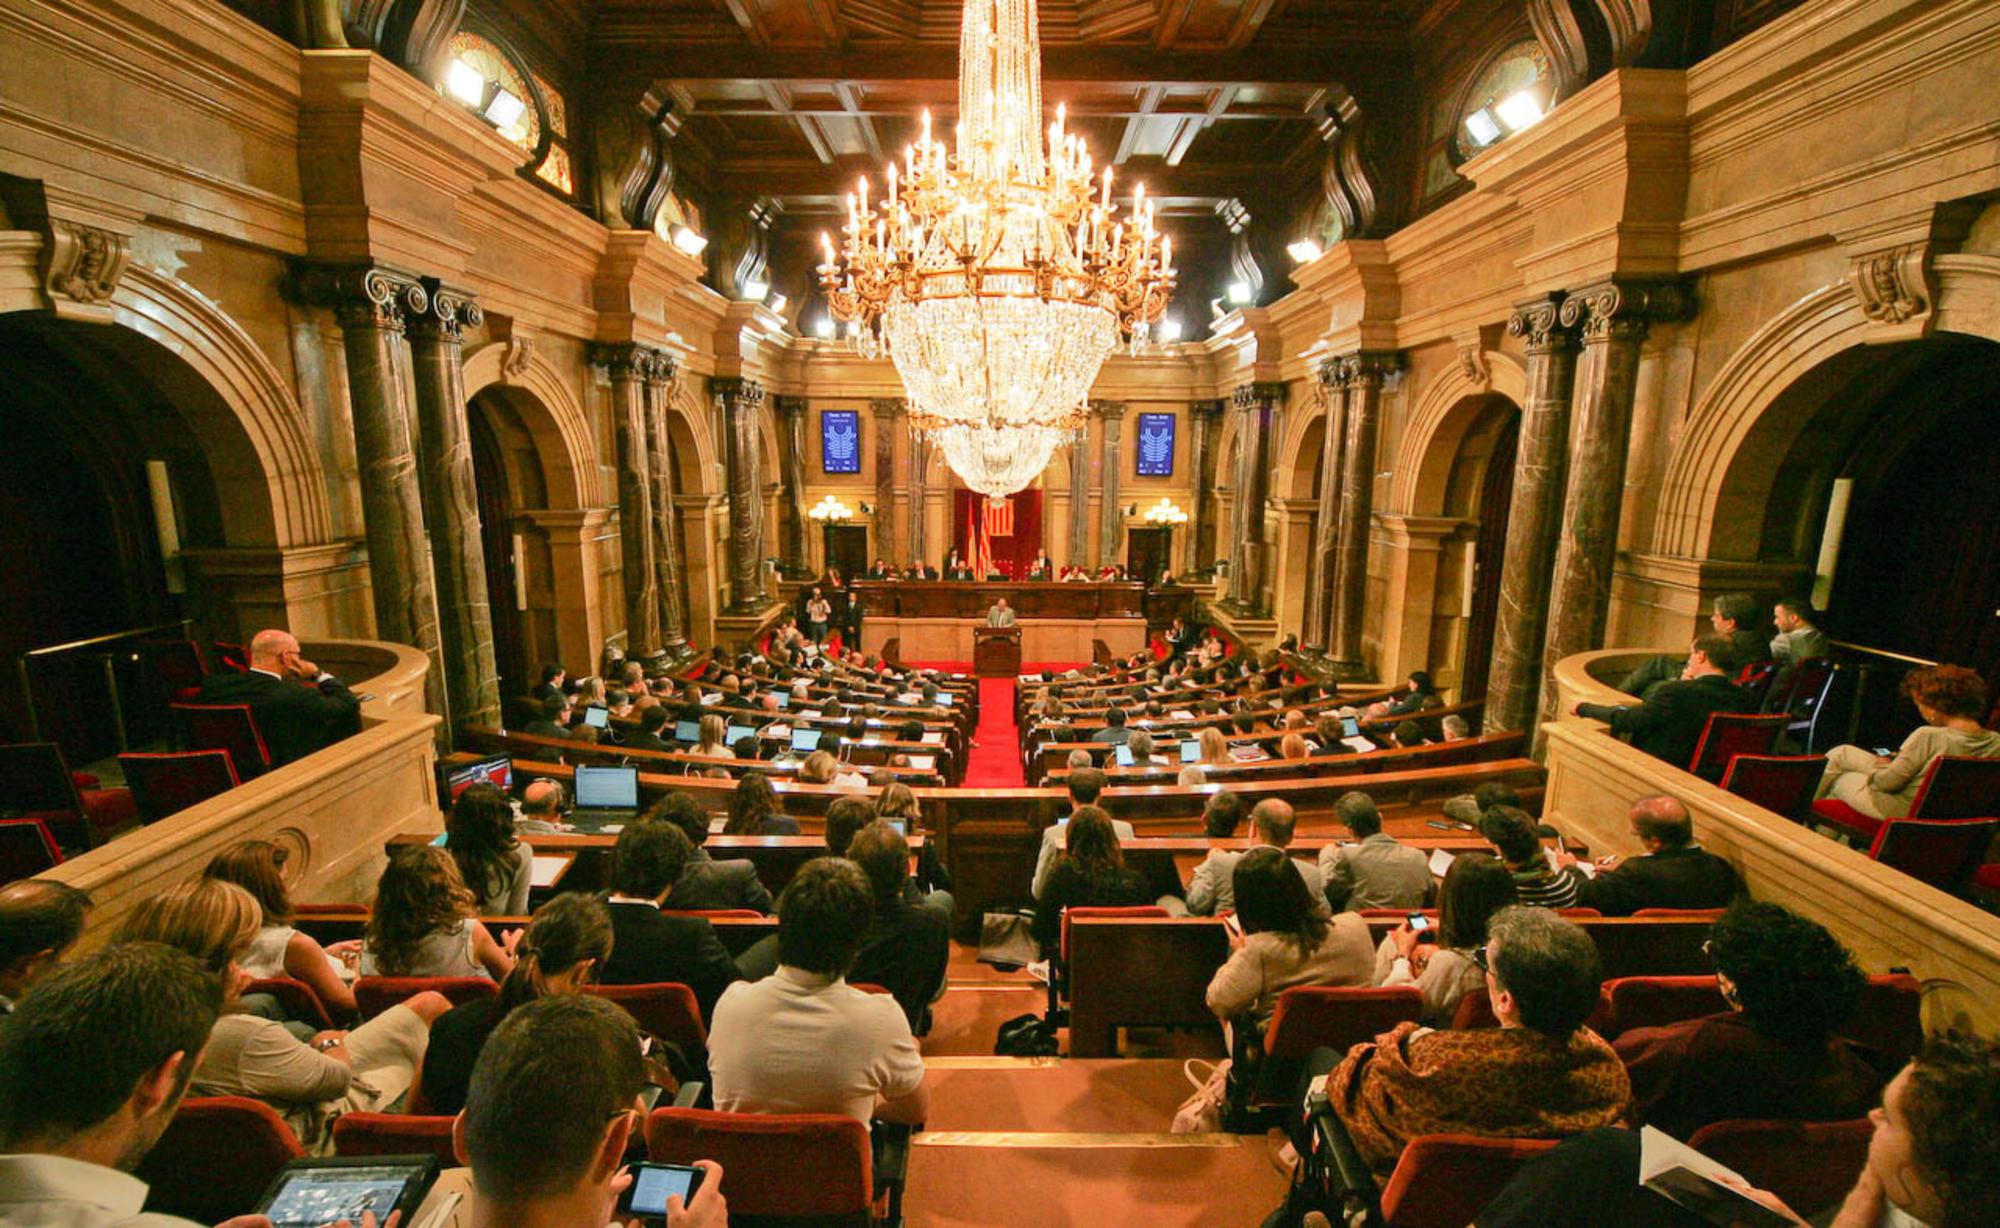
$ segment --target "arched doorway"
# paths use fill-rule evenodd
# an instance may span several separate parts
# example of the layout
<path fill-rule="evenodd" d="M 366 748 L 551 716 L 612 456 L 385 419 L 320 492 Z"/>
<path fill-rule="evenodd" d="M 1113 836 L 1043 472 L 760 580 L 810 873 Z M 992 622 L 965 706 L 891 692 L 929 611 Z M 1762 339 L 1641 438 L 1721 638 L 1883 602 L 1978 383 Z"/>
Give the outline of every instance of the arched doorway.
<path fill-rule="evenodd" d="M 1476 498 L 1467 513 L 1478 521 L 1472 547 L 1470 593 L 1459 686 L 1461 700 L 1481 699 L 1486 695 L 1499 602 L 1500 580 L 1504 562 L 1520 423 L 1520 411 L 1503 397 L 1492 397 L 1466 439 L 1454 464 L 1453 487 L 1476 488 Z"/>
<path fill-rule="evenodd" d="M 536 671 L 543 660 L 559 660 L 553 626 L 530 625 L 533 612 L 524 599 L 525 561 L 521 556 L 527 533 L 519 515 L 520 509 L 547 508 L 549 492 L 537 444 L 514 397 L 528 395 L 504 386 L 493 384 L 468 400 L 467 414 L 496 658 L 503 696 L 523 695 L 540 679 Z"/>

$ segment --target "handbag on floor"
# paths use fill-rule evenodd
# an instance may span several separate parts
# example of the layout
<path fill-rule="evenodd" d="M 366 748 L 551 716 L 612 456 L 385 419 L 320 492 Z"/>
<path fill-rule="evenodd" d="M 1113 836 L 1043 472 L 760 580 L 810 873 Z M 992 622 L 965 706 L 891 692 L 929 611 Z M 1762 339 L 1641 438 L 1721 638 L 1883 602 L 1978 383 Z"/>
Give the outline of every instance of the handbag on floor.
<path fill-rule="evenodd" d="M 1008 970 L 1017 970 L 1040 959 L 1040 948 L 1033 935 L 1031 917 L 1019 911 L 997 911 L 983 914 L 977 961 Z"/>
<path fill-rule="evenodd" d="M 1231 1061 L 1226 1058 L 1216 1064 L 1190 1058 L 1184 1064 L 1184 1072 L 1196 1089 L 1177 1109 L 1170 1128 L 1171 1134 L 1218 1133 L 1222 1128 L 1224 1113 L 1228 1102 Z"/>
<path fill-rule="evenodd" d="M 1057 1055 L 1059 1047 L 1055 1026 L 1043 1016 L 1030 1013 L 1010 1019 L 1000 1026 L 995 1048 L 996 1055 L 1023 1057 L 1052 1057 Z"/>

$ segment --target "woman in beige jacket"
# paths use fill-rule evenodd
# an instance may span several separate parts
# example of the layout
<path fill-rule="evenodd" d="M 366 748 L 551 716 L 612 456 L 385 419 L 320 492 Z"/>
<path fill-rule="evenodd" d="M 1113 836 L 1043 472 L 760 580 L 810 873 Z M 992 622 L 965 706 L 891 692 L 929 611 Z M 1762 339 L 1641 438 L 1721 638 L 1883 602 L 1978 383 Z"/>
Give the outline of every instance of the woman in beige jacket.
<path fill-rule="evenodd" d="M 1282 849 L 1266 846 L 1247 851 L 1237 863 L 1233 877 L 1237 926 L 1230 927 L 1231 957 L 1213 976 L 1206 993 L 1207 1006 L 1225 1022 L 1245 1016 L 1260 1031 L 1270 1017 L 1280 993 L 1296 985 L 1365 986 L 1371 982 L 1375 958 L 1366 924 L 1358 914 L 1345 913 L 1329 918 L 1323 902 L 1314 899 L 1298 869 Z"/>

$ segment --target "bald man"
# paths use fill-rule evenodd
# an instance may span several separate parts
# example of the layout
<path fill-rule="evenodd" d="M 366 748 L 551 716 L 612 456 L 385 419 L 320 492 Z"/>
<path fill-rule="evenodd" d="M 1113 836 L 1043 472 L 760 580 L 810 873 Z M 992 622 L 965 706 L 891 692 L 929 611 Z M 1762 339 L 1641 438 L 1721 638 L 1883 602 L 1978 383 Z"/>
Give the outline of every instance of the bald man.
<path fill-rule="evenodd" d="M 1575 904 L 1598 909 L 1607 916 L 1626 916 L 1642 908 L 1707 909 L 1728 907 L 1737 893 L 1738 879 L 1732 864 L 1702 848 L 1695 840 L 1690 816 L 1683 804 L 1670 796 L 1653 796 L 1634 803 L 1628 814 L 1628 825 L 1646 854 L 1628 859 L 1607 857 L 1597 862 L 1597 874 L 1583 883 Z M 1560 852 L 1556 859 L 1563 868 L 1576 864 L 1574 856 Z"/>
<path fill-rule="evenodd" d="M 202 688 L 199 702 L 214 704 L 244 704 L 250 707 L 275 768 L 294 761 L 358 731 L 360 701 L 343 683 L 301 655 L 299 642 L 288 632 L 272 628 L 255 634 L 250 645 L 251 661 L 248 671 L 223 670 L 209 675 Z"/>
<path fill-rule="evenodd" d="M 64 958 L 81 934 L 92 901 L 85 892 L 55 880 L 21 879 L 0 888 L 0 1015 L 12 1014 L 16 999 Z"/>

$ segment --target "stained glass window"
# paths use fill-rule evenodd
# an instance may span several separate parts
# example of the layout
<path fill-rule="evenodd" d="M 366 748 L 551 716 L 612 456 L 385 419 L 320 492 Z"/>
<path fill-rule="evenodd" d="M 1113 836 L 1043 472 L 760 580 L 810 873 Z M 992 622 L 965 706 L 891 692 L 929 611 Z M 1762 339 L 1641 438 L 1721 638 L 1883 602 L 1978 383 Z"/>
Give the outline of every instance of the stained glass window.
<path fill-rule="evenodd" d="M 439 89 L 478 111 L 492 107 L 498 91 L 504 91 L 522 105 L 496 113 L 487 111 L 494 119 L 509 116 L 506 123 L 495 125 L 498 132 L 532 157 L 543 145 L 544 115 L 549 129 L 545 154 L 532 168 L 536 178 L 568 197 L 575 195 L 574 175 L 568 143 L 569 133 L 566 98 L 547 78 L 525 69 L 497 42 L 471 31 L 459 31 L 449 43 L 451 64 L 462 64 L 479 75 L 487 94 L 477 102 L 451 85 L 450 77 Z M 478 94 L 478 83 L 473 83 L 472 94 Z M 535 105 L 539 94 L 541 108 Z"/>

